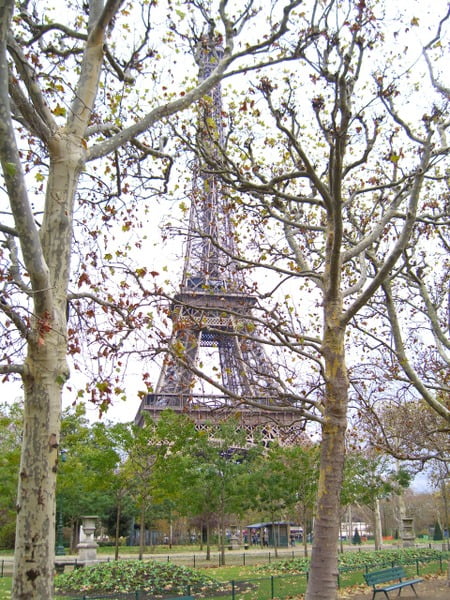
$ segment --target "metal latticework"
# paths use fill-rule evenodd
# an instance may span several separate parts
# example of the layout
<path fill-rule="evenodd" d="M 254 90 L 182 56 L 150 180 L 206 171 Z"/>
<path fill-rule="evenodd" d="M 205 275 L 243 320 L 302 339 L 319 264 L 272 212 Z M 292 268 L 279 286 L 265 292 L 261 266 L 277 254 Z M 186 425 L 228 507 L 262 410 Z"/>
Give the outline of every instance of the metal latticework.
<path fill-rule="evenodd" d="M 256 304 L 256 298 L 247 291 L 246 283 L 236 260 L 238 253 L 230 203 L 218 179 L 206 161 L 198 160 L 195 168 L 183 274 L 179 293 L 175 296 L 171 310 L 173 331 L 166 358 L 154 394 L 149 394 L 144 398 L 136 418 L 137 423 L 141 422 L 143 413 L 148 412 L 155 418 L 161 410 L 168 407 L 191 414 L 200 428 L 207 422 L 224 416 L 233 411 L 242 415 L 243 426 L 250 432 L 252 428 L 263 424 L 268 440 L 281 437 L 280 428 L 284 429 L 287 439 L 297 436 L 301 421 L 292 410 L 284 409 L 280 402 L 276 374 L 257 337 L 252 311 Z M 220 86 L 216 86 L 211 95 L 202 99 L 199 106 L 198 143 L 208 155 L 218 157 L 223 140 L 222 103 Z M 219 379 L 215 379 L 216 392 L 204 394 L 195 393 L 195 382 L 199 377 L 198 360 L 200 347 L 217 349 Z M 201 79 L 208 77 L 221 55 L 221 48 L 210 38 L 205 37 L 200 44 L 198 59 Z"/>

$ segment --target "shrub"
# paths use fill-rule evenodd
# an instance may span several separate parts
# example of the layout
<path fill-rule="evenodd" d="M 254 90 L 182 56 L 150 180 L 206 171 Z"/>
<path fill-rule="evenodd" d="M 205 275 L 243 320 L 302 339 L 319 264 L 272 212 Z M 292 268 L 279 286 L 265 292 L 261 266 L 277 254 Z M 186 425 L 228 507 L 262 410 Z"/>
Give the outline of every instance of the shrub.
<path fill-rule="evenodd" d="M 419 561 L 427 562 L 433 560 L 438 560 L 443 556 L 448 556 L 448 553 L 443 553 L 438 550 L 426 548 L 419 549 L 413 548 L 401 548 L 397 549 L 389 549 L 377 551 L 351 552 L 347 552 L 339 555 L 339 569 L 348 571 L 348 570 L 366 567 L 370 569 L 374 569 L 397 564 L 409 565 Z M 294 574 L 307 572 L 309 568 L 309 558 L 300 557 L 281 561 L 256 568 L 261 573 L 282 574 Z"/>
<path fill-rule="evenodd" d="M 201 573 L 189 568 L 168 563 L 161 563 L 153 561 L 124 560 L 101 563 L 59 575 L 55 579 L 55 587 L 58 592 L 130 592 L 138 590 L 146 591 L 153 595 L 160 596 L 178 594 L 186 594 L 189 588 L 190 593 L 200 595 L 204 592 L 219 590 L 221 586 L 219 582 Z"/>

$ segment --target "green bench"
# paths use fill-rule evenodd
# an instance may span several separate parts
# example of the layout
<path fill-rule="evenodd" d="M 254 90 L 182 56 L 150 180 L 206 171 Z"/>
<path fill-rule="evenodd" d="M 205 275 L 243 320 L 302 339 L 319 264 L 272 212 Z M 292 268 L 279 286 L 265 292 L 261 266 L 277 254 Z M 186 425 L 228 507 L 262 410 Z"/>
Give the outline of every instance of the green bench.
<path fill-rule="evenodd" d="M 388 592 L 395 590 L 398 590 L 398 594 L 399 596 L 403 587 L 411 586 L 416 596 L 417 594 L 414 585 L 423 581 L 421 578 L 411 579 L 407 579 L 407 578 L 404 568 L 400 566 L 394 567 L 366 573 L 364 576 L 367 584 L 373 588 L 373 593 L 372 600 L 373 600 L 378 592 L 383 592 L 388 600 L 389 600 Z"/>

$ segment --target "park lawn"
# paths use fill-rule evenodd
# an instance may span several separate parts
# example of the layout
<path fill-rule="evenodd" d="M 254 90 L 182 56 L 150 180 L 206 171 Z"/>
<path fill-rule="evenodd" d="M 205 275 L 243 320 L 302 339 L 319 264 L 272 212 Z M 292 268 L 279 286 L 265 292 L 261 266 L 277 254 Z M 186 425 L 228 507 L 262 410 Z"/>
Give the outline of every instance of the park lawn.
<path fill-rule="evenodd" d="M 205 548 L 201 549 L 199 545 L 175 545 L 171 548 L 167 545 L 161 545 L 149 546 L 144 547 L 144 554 L 160 555 L 168 555 L 175 553 L 198 554 L 206 551 Z M 140 550 L 138 546 L 129 546 L 119 545 L 119 554 L 123 554 L 138 555 Z M 115 549 L 115 545 L 100 545 L 97 549 L 97 554 L 102 555 L 114 555 Z"/>
<path fill-rule="evenodd" d="M 243 580 L 260 577 L 262 575 L 256 571 L 257 566 L 252 565 L 248 566 L 230 565 L 231 566 L 211 567 L 199 567 L 198 570 L 203 571 L 208 575 L 219 581 L 224 582 L 235 580 Z"/>
<path fill-rule="evenodd" d="M 0 580 L 0 600 L 11 600 L 11 595 L 12 577 L 2 577 Z M 55 596 L 55 600 L 67 600 L 67 597 Z"/>
<path fill-rule="evenodd" d="M 231 597 L 232 585 L 242 600 L 259 600 L 274 597 L 294 597 L 305 592 L 306 584 L 306 576 L 302 577 L 300 574 L 279 573 L 273 576 L 270 572 L 262 573 L 260 567 L 251 565 L 247 566 L 231 565 L 230 566 L 197 568 L 214 579 L 224 583 Z M 340 588 L 364 585 L 363 567 L 354 571 L 350 566 L 340 572 Z M 405 566 L 409 576 L 416 576 L 416 568 L 420 569 L 419 575 L 423 576 L 429 573 L 435 573 L 440 571 L 440 561 L 431 559 L 417 564 L 409 564 Z M 0 600 L 11 600 L 10 588 L 11 584 L 11 577 L 2 577 L 0 581 Z M 360 554 L 351 558 L 361 560 L 363 555 Z M 67 600 L 67 598 L 56 596 L 55 600 Z M 217 600 L 224 600 L 223 595 L 217 596 Z M 216 600 L 212 594 L 207 600 Z"/>
<path fill-rule="evenodd" d="M 0 600 L 10 600 L 11 598 L 11 592 L 12 578 L 10 577 L 4 577 L 0 578 Z"/>
<path fill-rule="evenodd" d="M 291 598 L 302 594 L 306 591 L 306 576 L 285 574 L 281 576 L 262 575 L 257 566 L 223 566 L 204 569 L 200 568 L 197 570 L 203 570 L 210 576 L 219 581 L 230 584 L 228 590 L 231 597 L 231 582 L 234 582 L 235 588 L 235 592 L 239 593 L 239 598 L 247 600 L 254 600 L 267 599 L 273 597 Z M 216 600 L 213 596 L 209 596 L 207 600 Z M 217 600 L 223 600 L 223 596 L 218 596 Z"/>

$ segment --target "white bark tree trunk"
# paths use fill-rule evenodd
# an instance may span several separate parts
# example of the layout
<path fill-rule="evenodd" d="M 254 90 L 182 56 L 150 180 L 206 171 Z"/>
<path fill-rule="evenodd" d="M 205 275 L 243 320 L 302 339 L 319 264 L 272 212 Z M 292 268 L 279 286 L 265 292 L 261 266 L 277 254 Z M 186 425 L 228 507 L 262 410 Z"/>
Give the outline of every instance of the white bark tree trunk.
<path fill-rule="evenodd" d="M 24 431 L 17 504 L 17 524 L 13 597 L 17 599 L 34 598 L 51 598 L 53 594 L 53 581 L 55 533 L 55 496 L 61 412 L 61 395 L 63 386 L 68 377 L 67 363 L 66 302 L 71 250 L 73 201 L 80 171 L 83 161 L 83 146 L 75 137 L 58 132 L 50 144 L 52 152 L 44 218 L 40 236 L 43 258 L 48 274 L 48 287 L 51 291 L 50 302 L 41 298 L 44 292 L 36 291 L 33 326 L 29 338 L 28 351 L 23 378 L 24 384 Z M 30 502 L 31 498 L 39 500 Z"/>
<path fill-rule="evenodd" d="M 397 511 L 396 518 L 397 522 L 398 536 L 399 540 L 403 539 L 403 520 L 406 516 L 406 510 L 403 493 L 399 493 L 396 498 L 397 502 Z"/>
<path fill-rule="evenodd" d="M 375 529 L 374 533 L 375 537 L 375 550 L 380 550 L 382 547 L 382 526 L 381 515 L 380 502 L 377 497 L 375 501 L 374 514 L 374 519 Z"/>
<path fill-rule="evenodd" d="M 28 359 L 27 372 L 24 378 L 25 405 L 24 410 L 24 441 L 21 460 L 17 508 L 17 520 L 13 598 L 52 598 L 51 586 L 53 573 L 55 534 L 55 495 L 60 413 L 60 386 L 55 380 L 52 367 L 55 360 L 56 348 L 49 348 L 44 359 L 42 349 L 37 354 L 31 349 Z M 25 500 L 31 497 L 36 497 L 40 500 L 32 507 Z M 21 569 L 27 564 L 25 574 Z"/>

